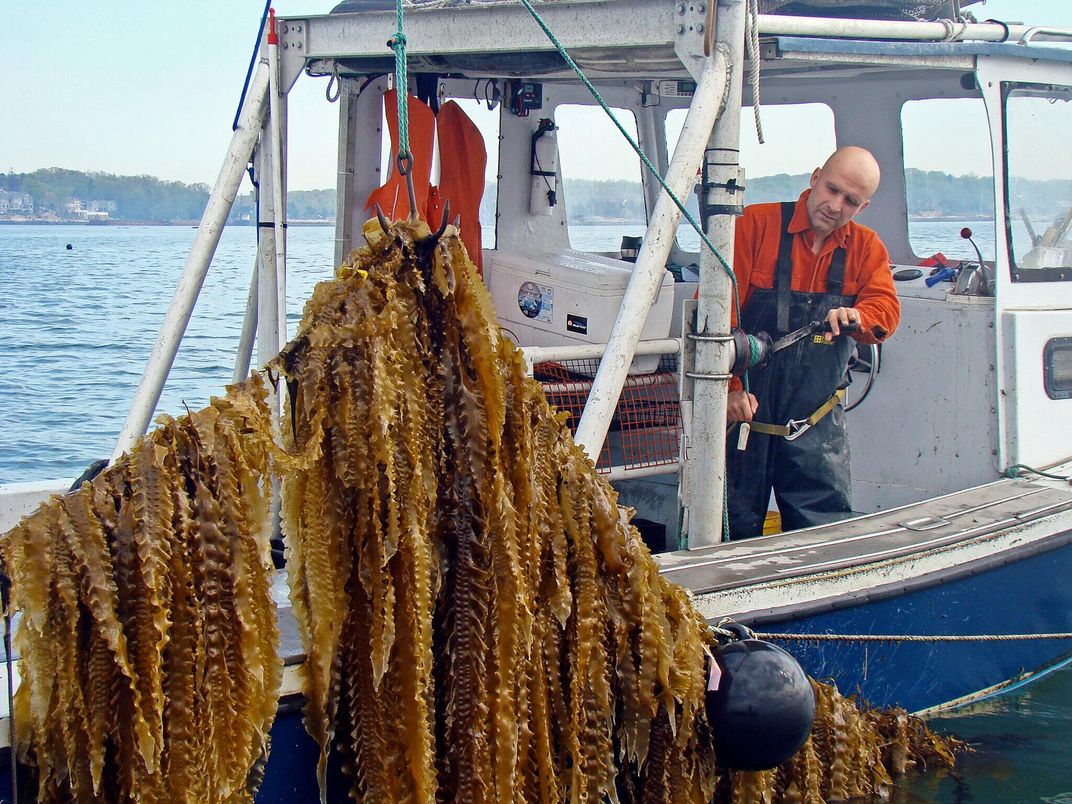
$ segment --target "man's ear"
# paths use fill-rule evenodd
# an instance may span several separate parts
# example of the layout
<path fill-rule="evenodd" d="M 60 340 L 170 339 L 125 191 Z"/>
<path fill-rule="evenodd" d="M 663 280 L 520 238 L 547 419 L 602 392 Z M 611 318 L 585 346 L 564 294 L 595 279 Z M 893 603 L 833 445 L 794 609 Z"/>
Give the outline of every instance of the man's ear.
<path fill-rule="evenodd" d="M 810 179 L 809 185 L 811 189 L 815 189 L 821 172 L 821 168 L 816 167 L 813 172 Z"/>

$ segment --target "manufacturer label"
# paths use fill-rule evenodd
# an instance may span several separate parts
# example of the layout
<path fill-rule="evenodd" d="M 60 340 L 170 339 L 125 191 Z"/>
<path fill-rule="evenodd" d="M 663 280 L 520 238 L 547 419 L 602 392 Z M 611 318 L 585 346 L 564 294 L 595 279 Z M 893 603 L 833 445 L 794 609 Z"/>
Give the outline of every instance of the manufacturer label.
<path fill-rule="evenodd" d="M 570 314 L 567 316 L 566 325 L 567 331 L 584 335 L 588 335 L 588 325 L 586 317 Z"/>

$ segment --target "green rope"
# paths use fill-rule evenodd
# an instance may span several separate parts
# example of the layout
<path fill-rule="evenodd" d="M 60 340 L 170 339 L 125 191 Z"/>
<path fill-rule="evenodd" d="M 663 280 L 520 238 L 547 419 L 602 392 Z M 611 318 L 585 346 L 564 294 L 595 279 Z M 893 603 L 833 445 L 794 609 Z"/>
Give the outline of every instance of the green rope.
<path fill-rule="evenodd" d="M 396 10 L 397 30 L 393 37 L 388 41 L 388 46 L 395 52 L 395 86 L 397 99 L 399 134 L 398 157 L 399 161 L 411 159 L 409 143 L 407 98 L 408 94 L 408 84 L 406 54 L 406 46 L 407 40 L 404 32 L 403 15 L 403 0 L 396 0 Z"/>
<path fill-rule="evenodd" d="M 673 192 L 642 150 L 613 114 L 607 103 L 581 70 L 537 12 L 529 0 L 520 0 L 566 62 L 593 96 L 641 160 L 648 171 L 659 183 L 706 246 L 714 255 L 731 281 L 734 309 L 737 322 L 741 321 L 738 286 L 735 274 L 724 257 L 709 239 L 700 225 Z M 723 538 L 728 541 L 729 533 L 729 526 L 726 483 L 723 487 L 724 498 L 723 513 Z M 754 365 L 755 349 L 752 336 L 749 336 L 749 366 Z M 742 377 L 743 388 L 746 392 L 750 391 L 747 370 Z"/>
<path fill-rule="evenodd" d="M 1071 477 L 1054 474 L 1039 470 L 1023 464 L 1014 464 L 1004 471 L 1004 476 L 1008 478 L 1016 478 L 1020 476 L 1022 470 L 1044 477 L 1057 480 L 1071 480 Z"/>
<path fill-rule="evenodd" d="M 749 351 L 747 366 L 749 369 L 758 363 L 762 356 L 761 348 L 759 339 L 748 333 L 747 340 Z M 747 391 L 747 383 L 746 388 Z"/>
<path fill-rule="evenodd" d="M 732 282 L 734 307 L 738 322 L 740 321 L 739 297 L 736 278 L 727 261 L 709 239 L 700 225 L 673 192 L 642 150 L 613 114 L 607 103 L 574 61 L 535 9 L 529 0 L 520 0 L 533 17 L 566 62 L 575 73 L 603 109 L 622 135 L 637 154 L 648 171 L 659 183 L 706 246 L 715 256 Z"/>

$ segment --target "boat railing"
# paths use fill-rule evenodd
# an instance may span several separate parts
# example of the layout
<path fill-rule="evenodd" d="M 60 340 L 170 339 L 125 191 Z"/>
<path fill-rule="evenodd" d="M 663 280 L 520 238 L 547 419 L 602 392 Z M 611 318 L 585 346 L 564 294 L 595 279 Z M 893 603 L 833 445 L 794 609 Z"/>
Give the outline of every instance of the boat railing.
<path fill-rule="evenodd" d="M 613 480 L 679 474 L 685 446 L 685 439 L 680 390 L 680 339 L 667 338 L 640 342 L 637 347 L 632 371 L 626 378 L 612 413 L 607 433 L 597 453 L 592 456 L 598 472 Z M 566 423 L 574 433 L 593 387 L 594 378 L 607 345 L 595 343 L 548 347 L 523 347 L 527 373 L 539 382 L 549 403 L 567 415 Z"/>

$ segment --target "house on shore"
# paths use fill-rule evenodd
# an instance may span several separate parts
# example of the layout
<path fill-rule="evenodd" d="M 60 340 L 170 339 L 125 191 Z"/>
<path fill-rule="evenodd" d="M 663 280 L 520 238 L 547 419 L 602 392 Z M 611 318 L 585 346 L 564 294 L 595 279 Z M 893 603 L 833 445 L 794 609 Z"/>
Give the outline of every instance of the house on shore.
<path fill-rule="evenodd" d="M 34 205 L 32 196 L 26 193 L 7 191 L 0 188 L 0 215 L 7 215 L 30 216 L 34 215 Z"/>

